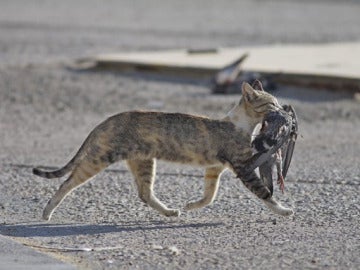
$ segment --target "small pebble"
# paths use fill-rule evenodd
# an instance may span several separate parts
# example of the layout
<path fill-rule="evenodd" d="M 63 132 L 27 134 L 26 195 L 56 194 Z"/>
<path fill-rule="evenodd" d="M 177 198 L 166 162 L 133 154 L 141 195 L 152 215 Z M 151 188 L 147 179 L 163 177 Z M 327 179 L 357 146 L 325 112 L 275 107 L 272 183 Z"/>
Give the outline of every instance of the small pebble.
<path fill-rule="evenodd" d="M 179 249 L 175 246 L 172 246 L 168 248 L 170 251 L 172 255 L 179 255 L 180 253 Z"/>
<path fill-rule="evenodd" d="M 164 248 L 160 245 L 152 245 L 152 247 L 151 248 L 155 250 L 161 250 Z"/>

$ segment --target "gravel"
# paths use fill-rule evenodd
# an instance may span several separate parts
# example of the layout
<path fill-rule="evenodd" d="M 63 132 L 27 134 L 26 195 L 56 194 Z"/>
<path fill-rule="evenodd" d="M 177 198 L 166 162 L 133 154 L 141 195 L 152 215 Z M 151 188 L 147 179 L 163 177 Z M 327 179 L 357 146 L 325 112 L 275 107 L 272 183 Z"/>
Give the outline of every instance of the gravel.
<path fill-rule="evenodd" d="M 281 86 L 275 93 L 282 103 L 293 104 L 300 118 L 300 134 L 287 179 L 284 196 L 275 188 L 275 197 L 295 209 L 295 216 L 288 218 L 275 216 L 250 194 L 229 171 L 223 174 L 218 195 L 213 205 L 197 211 L 183 212 L 179 218 L 165 218 L 143 204 L 138 198 L 132 178 L 123 163 L 115 164 L 69 195 L 55 212 L 51 221 L 46 223 L 40 219 L 43 207 L 64 179 L 45 180 L 31 174 L 31 168 L 36 165 L 61 166 L 69 160 L 95 125 L 114 113 L 136 109 L 151 109 L 207 115 L 211 117 L 221 117 L 240 99 L 238 95 L 211 95 L 205 81 L 189 82 L 184 80 L 147 75 L 109 72 L 75 72 L 66 68 L 66 64 L 75 58 L 101 52 L 141 50 L 187 47 L 195 48 L 280 43 L 346 41 L 356 40 L 359 36 L 360 6 L 357 2 L 317 1 L 306 3 L 287 1 L 227 1 L 225 5 L 218 1 L 182 1 L 175 4 L 158 0 L 154 2 L 111 1 L 103 3 L 96 1 L 65 1 L 51 2 L 33 0 L 29 1 L 2 1 L 0 12 L 0 150 L 0 233 L 83 269 L 348 269 L 359 268 L 359 204 L 358 195 L 360 175 L 360 103 L 349 94 Z M 159 162 L 155 191 L 158 197 L 170 207 L 182 208 L 186 202 L 199 198 L 202 193 L 202 169 Z"/>

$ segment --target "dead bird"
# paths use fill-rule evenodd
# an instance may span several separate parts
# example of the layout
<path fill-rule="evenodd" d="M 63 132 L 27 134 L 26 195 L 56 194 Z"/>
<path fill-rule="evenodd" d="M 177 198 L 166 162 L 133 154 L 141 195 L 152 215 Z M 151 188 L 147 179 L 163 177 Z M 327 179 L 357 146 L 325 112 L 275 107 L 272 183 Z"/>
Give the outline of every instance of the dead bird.
<path fill-rule="evenodd" d="M 280 184 L 280 188 L 284 190 L 284 179 L 288 170 L 293 152 L 297 133 L 297 121 L 295 112 L 291 106 L 282 106 L 282 108 L 268 113 L 264 116 L 264 120 L 262 123 L 262 129 L 252 142 L 253 149 L 256 153 L 244 163 L 243 162 L 242 167 L 237 170 L 237 176 L 241 179 L 246 179 L 246 181 L 251 181 L 256 178 L 256 174 L 255 169 L 259 166 L 260 178 L 265 187 L 266 186 L 269 191 L 271 200 L 265 202 L 268 207 L 274 211 L 280 211 L 288 215 L 293 213 L 292 209 L 284 207 L 280 204 L 272 199 L 273 191 L 273 181 L 278 175 L 278 180 Z"/>
<path fill-rule="evenodd" d="M 268 157 L 262 164 L 259 164 L 259 170 L 260 176 L 263 181 L 268 187 L 272 195 L 273 192 L 273 182 L 276 177 L 281 191 L 284 193 L 284 189 L 285 185 L 284 180 L 287 174 L 291 161 L 297 136 L 298 127 L 296 113 L 292 106 L 284 105 L 282 110 L 271 112 L 266 115 L 262 123 L 260 131 L 252 142 L 252 147 L 255 155 L 259 156 L 264 155 L 267 153 Z"/>

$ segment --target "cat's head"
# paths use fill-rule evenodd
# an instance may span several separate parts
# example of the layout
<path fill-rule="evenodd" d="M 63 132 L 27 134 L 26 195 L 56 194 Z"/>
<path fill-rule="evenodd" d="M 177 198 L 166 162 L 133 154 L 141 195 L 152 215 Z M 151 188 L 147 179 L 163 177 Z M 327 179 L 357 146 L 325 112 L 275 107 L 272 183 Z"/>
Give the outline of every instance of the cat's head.
<path fill-rule="evenodd" d="M 281 107 L 276 98 L 270 94 L 264 91 L 261 82 L 257 80 L 253 86 L 245 82 L 242 85 L 242 97 L 239 104 L 241 106 L 244 108 L 246 114 L 251 118 L 261 121 L 265 115 L 269 112 L 274 111 L 281 109 Z"/>

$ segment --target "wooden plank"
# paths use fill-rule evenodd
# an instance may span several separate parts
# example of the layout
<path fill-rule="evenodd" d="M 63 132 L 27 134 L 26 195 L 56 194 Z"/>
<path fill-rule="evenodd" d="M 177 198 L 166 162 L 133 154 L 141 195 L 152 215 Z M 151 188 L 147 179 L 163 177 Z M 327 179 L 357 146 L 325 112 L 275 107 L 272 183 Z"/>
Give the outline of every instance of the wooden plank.
<path fill-rule="evenodd" d="M 137 70 L 176 74 L 180 76 L 204 77 L 213 75 L 224 67 L 228 65 L 247 53 L 249 56 L 242 65 L 243 71 L 250 71 L 273 76 L 275 82 L 291 84 L 329 87 L 335 89 L 344 89 L 352 91 L 360 91 L 360 42 L 346 43 L 316 44 L 277 45 L 258 47 L 228 48 L 222 48 L 198 51 L 176 50 L 149 52 L 119 53 L 98 55 L 92 59 L 99 68 L 108 68 L 126 70 Z"/>
<path fill-rule="evenodd" d="M 197 51 L 179 50 L 174 50 L 154 52 L 119 53 L 113 54 L 103 54 L 96 56 L 93 60 L 98 68 L 113 69 L 127 71 L 144 71 L 169 74 L 196 78 L 199 77 L 208 77 L 214 75 L 225 66 L 243 55 L 244 51 L 240 49 L 232 49 L 220 48 L 218 49 L 209 49 Z"/>

